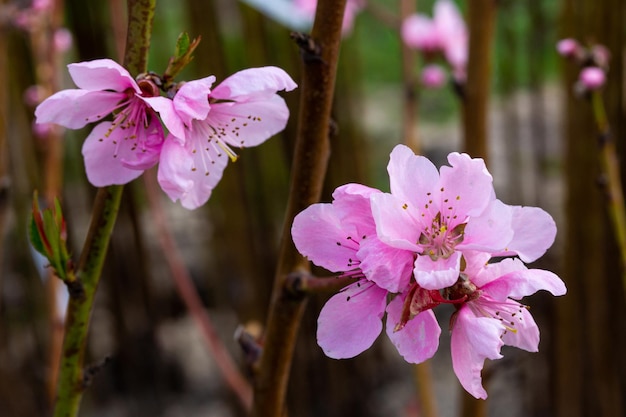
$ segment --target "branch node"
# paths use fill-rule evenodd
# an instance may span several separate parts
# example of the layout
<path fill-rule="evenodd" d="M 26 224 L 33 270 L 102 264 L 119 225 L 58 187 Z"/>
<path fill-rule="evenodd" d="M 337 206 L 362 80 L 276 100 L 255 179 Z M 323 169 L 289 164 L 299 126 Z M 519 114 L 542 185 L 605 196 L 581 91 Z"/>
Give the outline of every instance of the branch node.
<path fill-rule="evenodd" d="M 258 368 L 260 359 L 263 351 L 263 348 L 256 337 L 247 330 L 245 326 L 239 325 L 235 331 L 234 336 L 235 341 L 239 344 L 244 354 L 245 361 L 252 374 L 255 374 Z"/>
<path fill-rule="evenodd" d="M 290 38 L 299 46 L 301 55 L 305 62 L 325 62 L 321 57 L 321 46 L 316 43 L 310 35 L 305 33 L 299 32 L 290 32 Z"/>
<path fill-rule="evenodd" d="M 63 280 L 67 287 L 70 297 L 74 299 L 82 299 L 85 295 L 85 291 L 82 282 L 78 279 L 73 280 Z"/>
<path fill-rule="evenodd" d="M 83 375 L 83 389 L 89 387 L 97 375 L 111 360 L 110 356 L 105 356 L 101 361 L 88 365 L 85 369 Z"/>

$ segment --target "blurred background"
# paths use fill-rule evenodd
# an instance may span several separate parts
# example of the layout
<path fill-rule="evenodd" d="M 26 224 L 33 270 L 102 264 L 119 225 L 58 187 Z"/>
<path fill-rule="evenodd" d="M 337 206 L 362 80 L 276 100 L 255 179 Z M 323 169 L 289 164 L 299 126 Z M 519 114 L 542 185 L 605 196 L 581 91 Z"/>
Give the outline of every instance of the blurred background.
<path fill-rule="evenodd" d="M 556 54 L 556 40 L 566 37 L 606 45 L 611 53 L 610 69 L 603 95 L 620 156 L 626 155 L 624 60 L 626 41 L 626 4 L 620 0 L 501 0 L 497 2 L 489 112 L 489 168 L 494 177 L 499 198 L 509 204 L 538 205 L 552 214 L 560 228 L 556 244 L 533 266 L 554 271 L 567 283 L 568 295 L 556 298 L 540 293 L 526 300 L 542 332 L 539 354 L 504 348 L 504 359 L 486 366 L 486 416 L 626 416 L 626 308 L 616 247 L 607 216 L 597 157 L 597 133 L 589 101 L 573 92 L 579 69 Z M 29 248 L 26 227 L 35 188 L 45 203 L 58 195 L 66 215 L 71 250 L 78 257 L 85 237 L 95 190 L 86 180 L 80 150 L 89 128 L 77 131 L 33 129 L 33 106 L 56 90 L 73 87 L 64 64 L 106 57 L 121 60 L 125 37 L 125 1 L 52 0 L 47 13 L 19 14 L 33 5 L 28 1 L 0 1 L 0 352 L 0 417 L 50 416 L 53 365 L 63 320 L 62 287 Z M 87 363 L 98 363 L 110 357 L 85 394 L 81 416 L 239 416 L 246 415 L 223 379 L 177 292 L 157 238 L 156 221 L 146 193 L 155 183 L 140 178 L 126 187 L 93 314 Z M 286 130 L 260 147 L 239 151 L 240 159 L 229 166 L 207 206 L 188 212 L 159 191 L 159 202 L 186 265 L 223 342 L 246 373 L 244 356 L 233 337 L 238 324 L 261 331 L 267 313 L 287 195 L 299 100 L 298 90 L 284 95 L 292 115 Z M 342 43 L 333 115 L 336 125 L 323 202 L 337 186 L 354 181 L 388 191 L 386 167 L 391 149 L 410 134 L 418 138 L 422 152 L 440 166 L 449 152 L 464 149 L 460 102 L 452 84 L 439 89 L 421 88 L 415 80 L 423 60 L 415 57 L 404 74 L 402 45 L 399 33 L 401 0 L 369 0 Z M 356 359 L 338 361 L 326 358 L 315 342 L 316 320 L 325 296 L 310 299 L 300 333 L 292 370 L 288 405 L 291 416 L 421 416 L 413 367 L 402 360 L 385 336 Z M 283 67 L 298 83 L 301 66 L 298 47 L 289 37 L 290 30 L 245 3 L 229 0 L 158 0 L 149 68 L 162 74 L 180 32 L 203 37 L 193 62 L 178 79 L 192 79 L 214 74 L 218 81 L 243 68 L 267 65 Z M 450 365 L 447 316 L 442 314 L 442 348 L 430 362 L 439 416 L 462 416 L 461 389 Z M 421 0 L 412 5 L 430 16 L 433 1 Z M 417 103 L 407 128 L 405 110 L 410 102 Z M 458 6 L 467 15 L 467 2 L 458 0 Z"/>

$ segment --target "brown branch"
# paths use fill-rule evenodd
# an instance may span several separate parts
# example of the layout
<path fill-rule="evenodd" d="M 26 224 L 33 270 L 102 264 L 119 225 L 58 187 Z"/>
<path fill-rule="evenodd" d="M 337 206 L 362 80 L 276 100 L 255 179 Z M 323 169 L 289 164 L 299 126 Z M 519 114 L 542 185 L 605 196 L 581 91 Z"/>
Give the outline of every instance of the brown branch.
<path fill-rule="evenodd" d="M 264 349 L 255 383 L 254 414 L 258 417 L 282 417 L 288 380 L 297 333 L 305 305 L 305 298 L 291 296 L 285 289 L 285 277 L 292 272 L 309 270 L 308 262 L 298 253 L 291 240 L 291 224 L 296 214 L 319 200 L 326 171 L 330 148 L 328 134 L 340 41 L 345 0 L 319 0 L 311 38 L 320 51 L 320 59 L 308 59 L 304 61 L 299 120 L 288 205 L 284 224 L 277 270 L 266 329 Z"/>
<path fill-rule="evenodd" d="M 177 291 L 202 333 L 208 349 L 227 384 L 237 396 L 244 409 L 250 411 L 252 404 L 252 389 L 237 367 L 235 362 L 220 339 L 204 306 L 194 286 L 189 273 L 183 262 L 167 223 L 166 217 L 159 200 L 157 183 L 154 175 L 144 175 L 144 180 L 146 187 L 146 193 L 152 217 L 156 226 L 160 246 L 176 286 Z"/>
<path fill-rule="evenodd" d="M 465 150 L 473 157 L 482 157 L 487 163 L 488 155 L 488 107 L 490 91 L 493 37 L 496 13 L 496 0 L 469 0 L 468 5 L 469 49 L 467 72 L 467 80 L 464 91 L 463 127 L 464 131 Z"/>
<path fill-rule="evenodd" d="M 412 149 L 416 154 L 420 154 L 421 150 L 421 143 L 416 129 L 417 121 L 418 101 L 416 87 L 417 89 L 416 70 L 415 66 L 416 60 L 416 51 L 406 45 L 402 40 L 400 28 L 397 28 L 401 43 L 403 91 L 403 143 Z M 415 0 L 400 0 L 399 6 L 401 19 L 403 20 L 416 12 Z"/>

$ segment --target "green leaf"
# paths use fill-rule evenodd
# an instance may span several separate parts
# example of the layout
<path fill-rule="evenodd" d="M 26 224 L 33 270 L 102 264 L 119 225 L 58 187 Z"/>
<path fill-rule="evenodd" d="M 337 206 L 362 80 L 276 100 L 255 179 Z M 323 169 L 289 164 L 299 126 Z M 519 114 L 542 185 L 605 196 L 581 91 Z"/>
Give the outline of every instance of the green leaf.
<path fill-rule="evenodd" d="M 190 39 L 187 33 L 183 31 L 179 36 L 177 40 L 175 52 L 175 58 L 180 58 L 182 57 L 188 52 L 190 44 Z"/>

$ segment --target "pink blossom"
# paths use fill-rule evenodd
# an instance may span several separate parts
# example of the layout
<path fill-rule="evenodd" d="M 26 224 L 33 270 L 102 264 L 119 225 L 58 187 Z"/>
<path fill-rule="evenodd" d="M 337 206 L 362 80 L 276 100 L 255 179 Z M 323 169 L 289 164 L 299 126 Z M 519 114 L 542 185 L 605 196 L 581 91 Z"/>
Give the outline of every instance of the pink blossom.
<path fill-rule="evenodd" d="M 442 52 L 448 62 L 452 66 L 454 74 L 460 78 L 464 78 L 465 69 L 467 61 L 468 47 L 468 36 L 465 23 L 455 3 L 449 0 L 438 0 L 434 6 L 434 11 L 432 20 L 425 15 L 417 14 L 407 17 L 403 23 L 401 32 L 403 40 L 407 45 L 426 53 Z"/>
<path fill-rule="evenodd" d="M 378 238 L 385 244 L 397 248 L 411 251 L 417 255 L 414 267 L 414 274 L 417 284 L 426 290 L 436 290 L 452 286 L 459 276 L 462 251 L 478 250 L 493 254 L 516 254 L 526 261 L 536 260 L 553 243 L 556 229 L 551 217 L 541 209 L 509 206 L 496 199 L 491 177 L 482 159 L 472 159 L 467 154 L 451 153 L 448 157 L 449 166 L 442 166 L 439 172 L 426 157 L 416 156 L 407 146 L 399 145 L 392 151 L 388 167 L 391 193 L 380 193 L 371 195 L 373 216 L 376 224 Z M 541 230 L 538 236 L 531 235 L 527 230 Z"/>
<path fill-rule="evenodd" d="M 434 64 L 423 67 L 421 74 L 421 81 L 422 85 L 428 88 L 440 88 L 445 84 L 446 80 L 446 74 L 444 70 L 441 66 Z"/>
<path fill-rule="evenodd" d="M 605 85 L 606 81 L 606 76 L 605 72 L 601 68 L 595 67 L 587 67 L 582 69 L 579 75 L 579 82 L 584 88 L 586 90 L 590 91 L 599 89 Z"/>
<path fill-rule="evenodd" d="M 488 254 L 474 253 L 466 254 L 467 266 L 454 286 L 446 291 L 451 299 L 465 299 L 451 320 L 451 349 L 453 368 L 463 387 L 474 397 L 483 399 L 488 396 L 481 383 L 481 372 L 485 359 L 498 359 L 502 357 L 500 350 L 503 345 L 513 346 L 532 352 L 538 351 L 539 337 L 539 330 L 526 306 L 516 301 L 539 290 L 546 290 L 556 296 L 566 294 L 565 284 L 553 273 L 538 269 L 527 269 L 522 262 L 516 259 L 506 259 L 496 264 L 487 264 Z"/>
<path fill-rule="evenodd" d="M 557 43 L 556 48 L 559 54 L 564 57 L 571 58 L 576 58 L 581 54 L 582 49 L 580 45 L 575 39 L 570 38 L 566 38 L 561 40 Z"/>
<path fill-rule="evenodd" d="M 385 246 L 376 237 L 376 230 L 370 207 L 370 196 L 381 192 L 359 184 L 347 184 L 336 189 L 333 195 L 333 202 L 316 204 L 309 207 L 295 217 L 292 228 L 292 236 L 298 251 L 316 264 L 341 275 L 354 277 L 358 280 L 329 299 L 319 314 L 317 335 L 318 343 L 327 356 L 338 359 L 354 357 L 370 347 L 382 330 L 382 318 L 385 312 L 387 293 L 403 290 L 408 284 L 411 274 L 413 255 L 409 252 Z M 438 326 L 430 310 L 414 322 L 414 326 L 424 336 L 411 345 L 423 356 L 432 356 L 436 350 L 438 342 Z"/>
<path fill-rule="evenodd" d="M 153 90 L 150 83 L 142 82 L 143 89 L 124 68 L 110 59 L 101 59 L 92 61 L 67 65 L 73 80 L 79 88 L 60 91 L 49 97 L 35 109 L 36 123 L 55 123 L 71 129 L 79 129 L 89 123 L 98 121 L 113 113 L 113 121 L 105 121 L 97 124 L 85 141 L 82 148 L 88 180 L 94 185 L 100 187 L 115 184 L 125 184 L 141 175 L 144 170 L 157 164 L 164 136 L 160 121 L 152 106 L 168 99 L 158 96 L 158 91 Z"/>
<path fill-rule="evenodd" d="M 257 146 L 285 128 L 289 115 L 289 111 L 283 99 L 276 92 L 282 90 L 290 91 L 297 86 L 284 70 L 274 67 L 264 67 L 243 70 L 231 76 L 211 90 L 215 77 L 209 77 L 184 83 L 172 100 L 154 103 L 170 133 L 165 141 L 161 154 L 158 175 L 159 184 L 173 201 L 180 200 L 183 206 L 189 209 L 197 208 L 206 202 L 220 179 L 229 159 L 234 160 L 238 158 L 231 147 L 239 148 Z"/>
<path fill-rule="evenodd" d="M 342 32 L 344 36 L 351 33 L 356 15 L 364 6 L 364 0 L 347 0 L 342 25 Z M 314 18 L 317 5 L 317 0 L 295 0 L 295 6 L 303 13 L 310 16 L 311 20 Z"/>
<path fill-rule="evenodd" d="M 73 38 L 71 32 L 66 28 L 58 28 L 54 33 L 54 45 L 55 49 L 59 52 L 64 52 L 68 51 L 71 46 L 73 42 Z"/>

